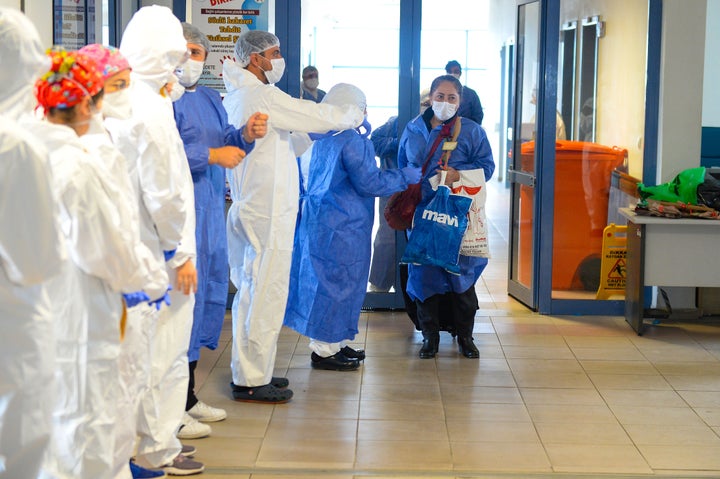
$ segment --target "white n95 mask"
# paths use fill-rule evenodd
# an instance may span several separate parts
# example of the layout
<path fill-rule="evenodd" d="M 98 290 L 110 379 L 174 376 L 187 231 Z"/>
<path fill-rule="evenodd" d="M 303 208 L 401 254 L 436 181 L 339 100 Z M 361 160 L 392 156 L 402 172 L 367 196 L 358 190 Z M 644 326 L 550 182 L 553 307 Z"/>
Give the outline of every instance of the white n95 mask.
<path fill-rule="evenodd" d="M 447 102 L 433 101 L 432 108 L 434 113 L 437 118 L 443 122 L 453 117 L 457 111 L 458 105 L 449 103 Z"/>
<path fill-rule="evenodd" d="M 172 102 L 175 102 L 181 98 L 185 92 L 185 87 L 177 82 L 172 83 L 168 92 L 170 98 Z"/>
<path fill-rule="evenodd" d="M 112 93 L 105 94 L 102 105 L 102 111 L 105 117 L 120 119 L 128 119 L 132 117 L 132 109 L 130 97 L 130 92 L 129 88 L 125 88 Z"/>
<path fill-rule="evenodd" d="M 194 86 L 198 81 L 202 74 L 204 66 L 204 62 L 191 59 L 187 61 L 179 68 L 175 72 L 180 84 L 186 88 Z"/>

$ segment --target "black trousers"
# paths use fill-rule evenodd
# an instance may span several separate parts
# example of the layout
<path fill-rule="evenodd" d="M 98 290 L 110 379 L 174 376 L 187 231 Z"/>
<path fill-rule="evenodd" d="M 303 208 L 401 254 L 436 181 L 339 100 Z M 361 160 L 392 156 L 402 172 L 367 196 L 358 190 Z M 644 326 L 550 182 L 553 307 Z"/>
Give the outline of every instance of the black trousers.
<path fill-rule="evenodd" d="M 195 383 L 194 372 L 197 366 L 197 361 L 193 361 L 188 363 L 189 367 L 189 379 L 187 395 L 185 411 L 189 410 L 197 404 L 198 400 L 194 392 L 194 387 Z"/>
<path fill-rule="evenodd" d="M 474 287 L 470 287 L 467 291 L 460 293 L 451 292 L 432 296 L 423 301 L 416 300 L 418 322 L 425 338 L 437 335 L 442 330 L 453 331 L 449 328 L 453 328 L 458 337 L 468 337 L 472 336 L 475 314 L 479 306 Z"/>

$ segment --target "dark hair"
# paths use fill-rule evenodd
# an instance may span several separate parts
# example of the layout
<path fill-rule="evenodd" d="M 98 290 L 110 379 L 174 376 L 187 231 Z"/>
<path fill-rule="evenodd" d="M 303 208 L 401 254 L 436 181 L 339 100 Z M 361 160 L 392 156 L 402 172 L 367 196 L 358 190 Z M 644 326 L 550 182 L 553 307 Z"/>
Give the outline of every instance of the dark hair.
<path fill-rule="evenodd" d="M 458 92 L 458 95 L 461 99 L 462 97 L 463 88 L 462 85 L 458 79 L 451 75 L 443 75 L 434 79 L 431 85 L 430 91 L 431 97 L 436 90 L 439 85 L 444 82 L 449 82 L 453 84 Z"/>
<path fill-rule="evenodd" d="M 455 60 L 452 60 L 448 62 L 445 67 L 445 71 L 448 72 L 452 67 L 456 67 L 460 69 L 461 72 L 462 70 L 462 68 L 459 62 Z"/>
<path fill-rule="evenodd" d="M 318 73 L 318 71 L 316 67 L 312 66 L 306 66 L 302 71 L 302 76 L 304 77 L 306 74 L 314 72 L 314 73 Z"/>
<path fill-rule="evenodd" d="M 58 118 L 65 124 L 71 123 L 75 120 L 77 113 L 77 108 L 78 104 L 68 108 L 63 108 L 53 107 L 48 109 L 48 115 Z M 101 89 L 100 91 L 91 97 L 92 101 L 95 105 L 104 98 L 104 89 Z"/>

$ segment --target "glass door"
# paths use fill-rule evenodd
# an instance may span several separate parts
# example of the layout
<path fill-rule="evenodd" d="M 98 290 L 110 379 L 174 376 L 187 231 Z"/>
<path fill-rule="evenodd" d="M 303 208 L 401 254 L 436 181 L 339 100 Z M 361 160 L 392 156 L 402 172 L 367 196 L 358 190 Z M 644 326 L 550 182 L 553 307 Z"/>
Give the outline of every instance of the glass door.
<path fill-rule="evenodd" d="M 535 252 L 536 246 L 534 208 L 535 199 L 536 169 L 535 140 L 537 135 L 536 118 L 536 105 L 538 78 L 540 67 L 540 1 L 533 1 L 518 5 L 516 53 L 516 69 L 514 119 L 512 149 L 509 153 L 508 166 L 508 180 L 511 192 L 510 245 L 508 284 L 508 293 L 534 310 L 537 306 L 537 292 L 535 286 L 536 271 L 535 262 L 538 256 Z"/>
<path fill-rule="evenodd" d="M 328 91 L 336 83 L 350 83 L 360 88 L 366 95 L 368 120 L 375 131 L 382 126 L 385 131 L 398 132 L 398 84 L 400 57 L 400 0 L 366 0 L 360 8 L 348 8 L 347 3 L 334 0 L 302 0 L 301 41 L 300 69 L 303 73 L 302 81 L 307 83 L 304 98 L 316 98 L 318 90 Z M 364 309 L 391 309 L 402 308 L 404 304 L 400 292 L 398 264 L 398 243 L 404 239 L 388 226 L 384 219 L 383 211 L 387 198 L 376 198 L 375 219 L 372 232 L 372 257 Z M 376 160 L 380 168 L 396 168 L 396 145 L 394 151 L 379 152 Z M 294 96 L 301 96 L 303 91 L 289 92 Z"/>

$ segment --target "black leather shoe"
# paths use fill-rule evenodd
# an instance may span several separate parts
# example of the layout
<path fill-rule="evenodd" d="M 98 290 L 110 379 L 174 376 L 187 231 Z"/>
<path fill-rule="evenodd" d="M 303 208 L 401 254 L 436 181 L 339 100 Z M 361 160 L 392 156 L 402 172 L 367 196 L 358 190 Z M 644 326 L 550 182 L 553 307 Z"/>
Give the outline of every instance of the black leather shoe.
<path fill-rule="evenodd" d="M 438 351 L 439 343 L 439 337 L 436 338 L 424 339 L 423 344 L 419 352 L 419 357 L 423 359 L 427 359 L 434 358 Z"/>
<path fill-rule="evenodd" d="M 350 359 L 356 359 L 360 361 L 364 360 L 366 356 L 364 349 L 354 349 L 348 346 L 345 346 L 339 351 L 343 354 Z"/>
<path fill-rule="evenodd" d="M 360 361 L 356 359 L 347 358 L 342 352 L 339 352 L 334 355 L 327 357 L 322 357 L 313 352 L 311 355 L 311 364 L 312 368 L 325 370 L 348 371 L 359 369 Z"/>
<path fill-rule="evenodd" d="M 477 348 L 474 344 L 472 336 L 466 337 L 462 337 L 458 336 L 457 339 L 458 349 L 461 354 L 467 358 L 479 358 L 479 352 Z"/>

